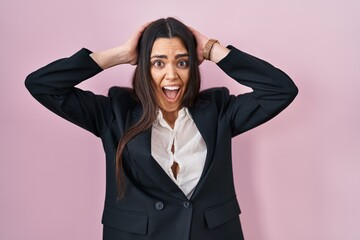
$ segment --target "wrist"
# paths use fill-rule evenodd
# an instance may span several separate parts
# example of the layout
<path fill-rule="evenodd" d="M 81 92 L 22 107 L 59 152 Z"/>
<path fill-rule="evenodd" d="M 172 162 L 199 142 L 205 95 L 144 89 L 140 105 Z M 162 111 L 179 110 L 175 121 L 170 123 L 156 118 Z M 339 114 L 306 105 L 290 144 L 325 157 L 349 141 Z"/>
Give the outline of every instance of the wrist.
<path fill-rule="evenodd" d="M 219 43 L 215 43 L 213 46 L 212 50 L 210 54 L 210 61 L 216 63 L 220 62 L 223 58 L 227 56 L 230 51 L 229 49 Z"/>
<path fill-rule="evenodd" d="M 219 41 L 215 39 L 209 39 L 205 44 L 205 46 L 203 52 L 203 58 L 206 60 L 210 60 L 211 58 L 211 53 L 213 48 L 216 43 L 219 43 Z"/>
<path fill-rule="evenodd" d="M 120 46 L 98 52 L 93 53 L 90 55 L 97 63 L 102 69 L 106 69 L 114 66 L 122 64 L 127 63 L 127 56 L 129 55 L 129 51 L 123 46 Z"/>

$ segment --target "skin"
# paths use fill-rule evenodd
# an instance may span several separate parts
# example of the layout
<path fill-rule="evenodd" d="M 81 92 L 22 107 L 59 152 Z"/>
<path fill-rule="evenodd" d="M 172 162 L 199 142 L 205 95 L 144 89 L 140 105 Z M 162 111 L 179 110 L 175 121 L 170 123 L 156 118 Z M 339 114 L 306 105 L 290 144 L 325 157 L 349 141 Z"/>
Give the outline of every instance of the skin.
<path fill-rule="evenodd" d="M 156 90 L 156 96 L 159 107 L 163 113 L 164 119 L 168 122 L 171 127 L 174 127 L 175 120 L 177 119 L 178 111 L 181 109 L 183 97 L 187 88 L 189 80 L 189 72 L 188 53 L 180 38 L 174 37 L 176 38 L 160 38 L 155 41 L 153 45 L 150 60 L 152 80 Z M 168 97 L 165 93 L 165 88 L 172 89 L 179 89 L 175 91 L 171 91 L 175 97 Z"/>
<path fill-rule="evenodd" d="M 163 50 L 167 50 L 168 59 L 166 59 L 165 69 L 170 73 L 170 80 L 162 70 L 158 69 L 151 70 L 152 77 L 158 80 L 158 76 L 161 76 L 161 71 L 162 73 L 162 83 L 158 84 L 159 88 L 164 83 L 174 82 L 177 84 L 181 84 L 181 91 L 179 97 L 175 102 L 164 101 L 163 96 L 162 97 L 160 91 L 157 87 L 157 93 L 160 108 L 164 111 L 165 115 L 164 116 L 170 126 L 173 126 L 175 122 L 179 108 L 178 101 L 182 99 L 183 93 L 187 86 L 186 79 L 183 74 L 183 69 L 179 69 L 174 60 L 174 56 L 177 54 L 175 48 L 179 50 L 182 49 L 180 45 L 176 44 L 176 40 L 164 43 L 161 39 L 157 39 L 153 45 L 153 49 L 161 50 L 155 43 L 163 42 L 165 47 Z M 151 22 L 148 22 L 140 27 L 124 44 L 104 51 L 95 52 L 90 55 L 93 59 L 103 70 L 117 65 L 126 64 L 136 65 L 137 61 L 137 50 L 136 48 L 139 40 L 143 32 Z M 205 45 L 209 38 L 190 26 L 189 28 L 197 41 L 197 54 L 200 65 L 204 61 L 203 54 Z M 210 61 L 217 63 L 223 59 L 228 54 L 230 50 L 218 43 L 213 46 L 210 56 Z"/>

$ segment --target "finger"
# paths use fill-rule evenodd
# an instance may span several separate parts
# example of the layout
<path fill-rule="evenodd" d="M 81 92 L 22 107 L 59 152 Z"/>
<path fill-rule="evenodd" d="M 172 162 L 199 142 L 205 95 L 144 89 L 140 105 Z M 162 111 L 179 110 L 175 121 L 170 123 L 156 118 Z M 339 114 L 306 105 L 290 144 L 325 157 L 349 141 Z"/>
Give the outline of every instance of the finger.
<path fill-rule="evenodd" d="M 148 21 L 150 22 L 147 22 L 139 27 L 133 34 L 128 41 L 129 42 L 135 42 L 137 45 L 138 40 L 139 40 L 145 30 L 153 21 Z"/>
<path fill-rule="evenodd" d="M 138 30 L 139 33 L 143 33 L 144 30 L 152 23 L 153 23 L 153 21 L 149 21 L 149 22 L 144 23 L 146 24 L 141 25 L 139 29 Z"/>
<path fill-rule="evenodd" d="M 188 25 L 187 26 L 191 32 L 195 35 L 197 35 L 199 32 L 194 28 Z"/>
<path fill-rule="evenodd" d="M 194 32 L 195 29 L 192 27 L 188 25 L 187 26 L 191 32 Z"/>

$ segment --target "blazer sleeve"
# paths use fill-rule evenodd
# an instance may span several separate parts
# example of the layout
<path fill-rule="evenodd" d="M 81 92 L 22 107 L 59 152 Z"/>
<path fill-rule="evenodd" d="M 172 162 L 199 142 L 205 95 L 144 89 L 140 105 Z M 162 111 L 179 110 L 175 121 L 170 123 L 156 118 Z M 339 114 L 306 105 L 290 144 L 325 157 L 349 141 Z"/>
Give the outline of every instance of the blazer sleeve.
<path fill-rule="evenodd" d="M 34 98 L 54 113 L 89 131 L 99 137 L 113 119 L 109 98 L 101 95 L 97 95 L 89 91 L 85 91 L 75 87 L 78 84 L 102 71 L 102 70 L 89 55 L 92 52 L 86 49 L 82 49 L 70 57 L 60 59 L 49 64 L 28 75 L 25 81 L 25 85 Z"/>
<path fill-rule="evenodd" d="M 226 101 L 225 108 L 226 115 L 231 125 L 232 133 L 232 137 L 253 128 L 271 119 L 287 107 L 291 103 L 298 93 L 298 89 L 289 76 L 279 69 L 265 61 L 250 55 L 237 49 L 232 46 L 227 46 L 231 51 L 227 56 L 218 63 L 218 66 L 229 76 L 238 82 L 253 89 L 250 93 L 241 94 L 237 96 L 229 95 L 228 89 L 224 92 Z"/>

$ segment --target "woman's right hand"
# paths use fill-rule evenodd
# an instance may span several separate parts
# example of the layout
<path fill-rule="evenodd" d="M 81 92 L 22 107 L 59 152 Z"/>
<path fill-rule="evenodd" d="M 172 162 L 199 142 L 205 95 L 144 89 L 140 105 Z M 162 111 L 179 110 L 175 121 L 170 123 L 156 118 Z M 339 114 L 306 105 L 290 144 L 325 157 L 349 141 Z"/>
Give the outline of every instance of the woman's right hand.
<path fill-rule="evenodd" d="M 127 41 L 126 43 L 120 46 L 99 52 L 95 52 L 90 55 L 93 59 L 102 69 L 106 69 L 118 65 L 122 64 L 126 64 L 137 65 L 137 48 L 139 40 L 143 33 L 146 28 L 151 22 L 148 22 L 140 27 Z"/>
<path fill-rule="evenodd" d="M 141 37 L 144 31 L 151 23 L 152 22 L 147 22 L 138 29 L 128 40 L 123 46 L 126 52 L 126 58 L 125 62 L 130 64 L 132 65 L 136 65 L 138 60 L 137 58 L 138 53 L 137 48 L 139 40 Z"/>

